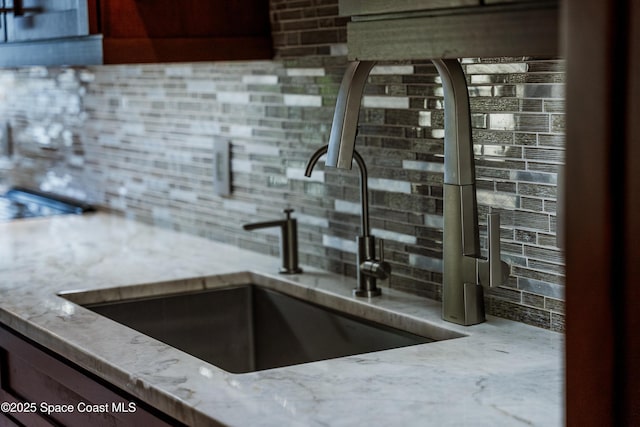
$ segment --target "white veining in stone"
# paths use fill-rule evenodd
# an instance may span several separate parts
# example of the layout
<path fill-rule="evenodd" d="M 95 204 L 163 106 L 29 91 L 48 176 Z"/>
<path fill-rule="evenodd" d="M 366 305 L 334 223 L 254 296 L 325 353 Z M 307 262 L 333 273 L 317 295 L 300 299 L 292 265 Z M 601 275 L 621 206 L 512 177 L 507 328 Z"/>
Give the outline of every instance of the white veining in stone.
<path fill-rule="evenodd" d="M 22 220 L 0 225 L 0 321 L 97 375 L 189 425 L 208 425 L 212 419 L 230 426 L 274 425 L 307 426 L 401 425 L 406 426 L 510 426 L 519 425 L 556 426 L 563 425 L 562 335 L 491 316 L 485 324 L 464 328 L 440 320 L 440 303 L 384 288 L 382 297 L 368 301 L 350 296 L 355 280 L 305 267 L 305 275 L 278 276 L 279 259 L 171 231 L 163 230 L 106 214 Z M 103 291 L 91 294 L 110 299 L 116 294 L 165 292 L 182 289 L 222 286 L 244 280 L 259 280 L 276 289 L 280 287 L 305 297 L 411 328 L 418 327 L 466 336 L 444 341 L 245 374 L 231 374 L 87 310 L 56 295 L 61 291 L 78 289 Z"/>

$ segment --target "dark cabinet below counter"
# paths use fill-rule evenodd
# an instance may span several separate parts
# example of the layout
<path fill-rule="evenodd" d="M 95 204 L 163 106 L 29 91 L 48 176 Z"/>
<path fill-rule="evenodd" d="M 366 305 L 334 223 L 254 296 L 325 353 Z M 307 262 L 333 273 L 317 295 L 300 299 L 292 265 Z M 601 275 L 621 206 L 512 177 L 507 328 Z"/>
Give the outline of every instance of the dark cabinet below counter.
<path fill-rule="evenodd" d="M 184 425 L 151 408 L 139 401 L 34 343 L 3 327 L 0 327 L 0 401 L 2 405 L 0 413 L 0 425 L 17 426 L 111 426 L 153 426 L 163 427 Z"/>
<path fill-rule="evenodd" d="M 231 60 L 269 59 L 273 57 L 268 2 L 261 0 L 246 0 L 229 2 L 225 0 L 50 0 L 0 0 L 0 66 L 9 67 L 37 65 L 83 65 Z"/>

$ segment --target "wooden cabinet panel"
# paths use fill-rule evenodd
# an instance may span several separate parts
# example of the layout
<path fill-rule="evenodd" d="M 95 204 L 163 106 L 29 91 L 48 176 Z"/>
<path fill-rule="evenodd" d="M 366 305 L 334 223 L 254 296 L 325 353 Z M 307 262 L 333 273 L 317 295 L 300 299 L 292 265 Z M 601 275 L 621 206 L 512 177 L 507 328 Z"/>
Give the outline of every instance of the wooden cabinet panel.
<path fill-rule="evenodd" d="M 628 376 L 625 382 L 625 421 L 630 425 L 640 425 L 640 334 L 640 278 L 640 201 L 640 121 L 636 118 L 640 117 L 640 83 L 637 78 L 640 74 L 640 4 L 632 1 L 629 5 L 629 55 L 627 113 L 627 150 L 626 155 L 628 160 L 626 180 L 627 184 L 625 197 L 626 203 L 626 269 L 627 284 L 624 299 L 626 305 L 625 310 L 625 372 Z"/>
<path fill-rule="evenodd" d="M 268 2 L 261 0 L 228 1 L 176 0 L 121 0 L 117 1 L 100 1 L 100 8 L 102 20 L 102 32 L 106 38 L 138 38 L 142 37 L 157 38 L 222 37 L 238 37 L 269 35 Z"/>
<path fill-rule="evenodd" d="M 25 401 L 22 399 L 3 389 L 0 389 L 0 401 L 9 405 L 13 405 L 13 409 L 10 409 L 5 412 L 0 412 L 0 425 L 17 426 L 50 427 L 55 427 L 55 425 L 38 413 L 29 409 L 25 412 Z M 0 361 L 4 368 L 6 364 L 6 356 L 4 352 L 0 356 Z M 7 378 L 8 374 L 3 372 L 3 378 Z"/>
<path fill-rule="evenodd" d="M 110 386 L 69 363 L 62 360 L 4 328 L 0 327 L 0 401 L 12 403 L 20 410 L 3 411 L 2 415 L 9 425 L 19 423 L 30 426 L 93 426 L 180 426 L 180 423 L 162 415 L 151 409 L 145 404 Z M 47 415 L 46 405 L 61 405 Z M 24 411 L 25 405 L 29 403 L 33 404 Z"/>
<path fill-rule="evenodd" d="M 8 427 L 21 427 L 17 424 L 11 419 L 7 417 L 0 413 L 0 425 Z"/>
<path fill-rule="evenodd" d="M 568 427 L 640 426 L 640 262 L 640 97 L 640 5 L 637 1 L 625 2 L 606 2 L 599 0 L 569 0 L 565 2 L 566 30 L 566 177 L 565 181 L 566 207 L 565 223 L 566 233 L 566 421 Z"/>
<path fill-rule="evenodd" d="M 91 0 L 90 4 L 91 32 L 104 34 L 104 64 L 228 60 L 269 59 L 273 57 L 269 15 L 269 3 L 264 0 L 216 0 L 183 0 L 178 2 L 171 0 L 121 0 L 107 1 Z"/>

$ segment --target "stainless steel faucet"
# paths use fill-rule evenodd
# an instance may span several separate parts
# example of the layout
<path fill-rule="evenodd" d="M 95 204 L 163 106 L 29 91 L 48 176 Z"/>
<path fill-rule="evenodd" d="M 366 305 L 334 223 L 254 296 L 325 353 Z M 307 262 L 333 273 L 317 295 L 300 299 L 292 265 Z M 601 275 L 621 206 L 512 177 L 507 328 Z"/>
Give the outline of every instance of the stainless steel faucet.
<path fill-rule="evenodd" d="M 368 189 L 368 176 L 365 162 L 358 152 L 353 150 L 352 157 L 355 159 L 360 171 L 361 215 L 361 231 L 362 235 L 357 237 L 357 258 L 358 262 L 357 275 L 357 287 L 354 291 L 354 295 L 361 297 L 373 297 L 381 295 L 381 290 L 377 286 L 377 280 L 384 280 L 390 276 L 391 268 L 389 264 L 384 261 L 384 248 L 382 239 L 379 241 L 380 255 L 380 259 L 376 259 L 375 254 L 376 238 L 370 233 L 369 218 Z M 305 176 L 310 177 L 313 170 L 317 162 L 328 150 L 328 146 L 324 146 L 313 153 L 307 165 L 305 172 Z"/>
<path fill-rule="evenodd" d="M 297 229 L 297 220 L 291 217 L 292 209 L 286 209 L 283 211 L 287 217 L 281 220 L 277 220 L 247 224 L 243 225 L 243 230 L 253 230 L 274 227 L 281 227 L 280 246 L 280 253 L 282 261 L 282 266 L 279 272 L 282 274 L 293 274 L 302 273 L 303 271 L 298 265 L 298 252 Z"/>
<path fill-rule="evenodd" d="M 483 286 L 498 286 L 506 281 L 509 273 L 509 266 L 500 260 L 499 213 L 490 212 L 488 216 L 488 257 L 483 259 L 480 252 L 475 181 L 475 174 L 468 94 L 465 76 L 459 61 L 455 59 L 433 59 L 443 84 L 445 121 L 444 198 L 443 264 L 442 315 L 444 320 L 464 325 L 476 324 L 485 321 Z M 362 94 L 369 74 L 374 65 L 375 61 L 356 61 L 349 64 L 342 81 L 337 100 L 326 162 L 327 166 L 350 169 L 355 152 L 355 138 Z"/>

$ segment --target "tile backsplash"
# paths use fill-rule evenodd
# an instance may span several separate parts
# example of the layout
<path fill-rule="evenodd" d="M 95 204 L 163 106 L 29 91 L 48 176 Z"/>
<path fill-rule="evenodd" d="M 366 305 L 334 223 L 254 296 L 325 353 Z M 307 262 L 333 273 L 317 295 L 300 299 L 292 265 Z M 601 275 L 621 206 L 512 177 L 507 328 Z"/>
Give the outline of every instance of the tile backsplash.
<path fill-rule="evenodd" d="M 35 187 L 87 200 L 130 217 L 277 256 L 278 230 L 242 231 L 242 223 L 283 217 L 284 208 L 293 208 L 299 223 L 300 261 L 355 277 L 355 237 L 360 231 L 358 177 L 356 172 L 317 167 L 310 179 L 302 176 L 309 156 L 328 141 L 335 100 L 346 62 L 346 19 L 337 16 L 337 1 L 271 0 L 272 22 L 277 57 L 274 61 L 135 65 L 70 68 L 29 68 L 0 71 L 0 117 L 9 124 L 14 154 L 0 159 L 0 184 Z M 470 90 L 482 245 L 486 236 L 485 214 L 491 206 L 501 212 L 503 258 L 513 266 L 509 284 L 486 292 L 488 313 L 563 332 L 564 328 L 564 257 L 556 245 L 556 187 L 558 167 L 564 162 L 564 61 L 556 59 L 524 58 L 462 59 Z M 385 257 L 394 270 L 388 286 L 440 300 L 442 273 L 443 98 L 436 68 L 427 60 L 377 64 L 365 89 L 356 146 L 368 165 L 372 232 L 385 240 Z M 214 141 L 231 142 L 232 193 L 228 198 L 214 195 Z"/>

